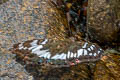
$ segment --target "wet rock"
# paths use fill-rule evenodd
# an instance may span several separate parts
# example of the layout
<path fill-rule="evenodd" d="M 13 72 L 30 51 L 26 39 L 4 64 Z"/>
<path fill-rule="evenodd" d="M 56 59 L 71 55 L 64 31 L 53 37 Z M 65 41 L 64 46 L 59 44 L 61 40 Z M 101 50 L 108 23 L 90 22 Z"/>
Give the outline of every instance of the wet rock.
<path fill-rule="evenodd" d="M 91 39 L 95 41 L 103 44 L 110 43 L 110 45 L 114 45 L 114 43 L 120 43 L 120 38 L 119 40 L 120 33 L 119 35 L 120 29 L 120 27 L 118 25 L 119 25 L 117 21 L 118 21 L 120 18 L 120 12 L 119 14 L 120 7 L 119 5 L 120 1 L 118 0 L 111 1 L 107 0 L 101 0 L 103 1 L 99 0 L 95 1 L 96 0 L 89 0 L 88 13 L 88 32 L 91 38 Z M 116 27 L 116 22 L 117 22 L 117 26 Z"/>

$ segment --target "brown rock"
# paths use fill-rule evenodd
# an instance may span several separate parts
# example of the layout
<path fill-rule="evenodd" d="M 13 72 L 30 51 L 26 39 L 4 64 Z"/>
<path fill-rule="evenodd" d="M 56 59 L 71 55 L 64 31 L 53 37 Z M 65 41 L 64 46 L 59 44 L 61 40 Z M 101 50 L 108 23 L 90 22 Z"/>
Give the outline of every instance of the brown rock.
<path fill-rule="evenodd" d="M 119 80 L 120 78 L 120 55 L 112 53 L 111 55 L 110 53 L 106 55 L 107 56 L 102 57 L 102 61 L 100 61 L 96 64 L 96 68 L 94 74 L 94 79 L 97 80 Z"/>
<path fill-rule="evenodd" d="M 119 42 L 120 44 L 120 38 L 119 40 L 120 32 L 120 27 L 119 25 L 120 15 L 119 11 L 120 13 L 120 5 L 119 7 L 120 1 L 118 0 L 111 0 L 113 1 L 107 0 L 89 0 L 88 4 L 89 2 L 88 9 L 89 7 L 88 12 L 88 32 L 92 40 L 94 40 L 101 43 L 109 43 L 113 42 L 111 43 L 116 42 L 114 43 Z"/>

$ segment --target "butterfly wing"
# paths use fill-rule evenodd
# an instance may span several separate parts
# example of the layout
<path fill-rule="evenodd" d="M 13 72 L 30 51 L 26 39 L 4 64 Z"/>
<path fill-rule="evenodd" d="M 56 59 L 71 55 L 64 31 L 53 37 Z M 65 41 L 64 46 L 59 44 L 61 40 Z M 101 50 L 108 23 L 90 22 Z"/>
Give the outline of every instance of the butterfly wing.
<path fill-rule="evenodd" d="M 27 60 L 25 59 L 26 57 L 30 59 L 31 54 L 32 55 L 36 55 L 39 59 L 37 61 L 41 64 L 47 65 L 46 64 L 50 65 L 59 66 L 57 65 L 62 66 L 68 66 L 73 65 L 84 62 L 91 62 L 99 60 L 101 58 L 103 51 L 98 45 L 90 43 L 91 42 L 78 41 L 74 42 L 71 40 L 70 39 L 68 40 L 56 42 L 52 42 L 48 40 L 50 39 L 41 39 L 37 40 L 34 40 L 28 41 L 15 45 L 14 46 L 12 51 L 14 51 L 12 52 L 20 56 L 21 56 L 22 59 Z"/>

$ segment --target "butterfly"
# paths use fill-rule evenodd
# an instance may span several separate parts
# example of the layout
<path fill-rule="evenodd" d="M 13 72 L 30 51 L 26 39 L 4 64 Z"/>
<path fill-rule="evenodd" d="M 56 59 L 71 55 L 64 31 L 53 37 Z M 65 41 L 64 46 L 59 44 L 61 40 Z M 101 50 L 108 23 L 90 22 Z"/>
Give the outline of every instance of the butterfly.
<path fill-rule="evenodd" d="M 101 58 L 103 51 L 98 45 L 88 42 L 79 41 L 74 42 L 70 40 L 62 41 L 58 43 L 57 42 L 53 43 L 50 43 L 49 39 L 34 39 L 36 40 L 32 40 L 21 43 L 14 45 L 13 49 L 13 53 L 15 53 L 20 56 L 22 56 L 23 60 L 26 56 L 32 55 L 30 54 L 33 54 L 39 57 L 38 62 L 41 64 L 45 64 L 57 66 L 59 65 L 60 66 L 67 66 L 74 65 L 84 62 L 93 62 L 99 60 Z M 50 45 L 47 45 L 48 44 Z"/>
<path fill-rule="evenodd" d="M 46 37 L 43 39 L 36 39 L 30 40 L 16 44 L 14 45 L 12 49 L 11 49 L 13 53 L 18 54 L 16 55 L 20 57 L 19 58 L 29 62 L 34 62 L 34 61 L 41 65 L 53 66 L 58 67 L 67 67 L 69 66 L 78 64 L 84 62 L 93 62 L 98 60 L 102 57 L 103 51 L 101 47 L 94 43 L 92 43 L 86 40 L 83 40 L 80 35 L 80 33 L 78 34 L 72 35 L 74 36 L 69 36 L 67 31 L 68 27 L 68 25 L 64 22 L 68 22 L 67 21 L 64 15 L 61 11 L 57 10 L 57 8 L 50 5 L 49 5 L 47 1 L 45 4 L 47 4 L 48 8 L 46 7 L 44 8 L 46 13 L 49 13 L 49 16 L 47 17 L 45 17 L 45 22 L 43 23 L 48 23 L 44 26 L 47 26 L 46 31 Z M 42 6 L 44 6 L 43 4 Z"/>

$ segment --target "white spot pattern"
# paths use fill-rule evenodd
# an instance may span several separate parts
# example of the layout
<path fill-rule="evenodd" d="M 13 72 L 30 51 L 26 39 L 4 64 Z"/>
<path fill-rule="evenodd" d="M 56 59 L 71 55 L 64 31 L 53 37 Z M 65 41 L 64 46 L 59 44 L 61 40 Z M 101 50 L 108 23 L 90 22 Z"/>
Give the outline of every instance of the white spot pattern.
<path fill-rule="evenodd" d="M 86 49 L 84 49 L 84 55 L 88 55 L 88 53 Z"/>
<path fill-rule="evenodd" d="M 44 54 L 48 52 L 48 50 L 37 50 L 32 53 L 39 55 L 37 56 Z"/>
<path fill-rule="evenodd" d="M 26 47 L 22 48 L 25 50 L 28 48 Z"/>
<path fill-rule="evenodd" d="M 46 39 L 40 44 L 46 44 L 48 40 Z"/>
<path fill-rule="evenodd" d="M 67 58 L 71 57 L 70 56 L 70 51 L 68 51 Z"/>
<path fill-rule="evenodd" d="M 34 40 L 31 44 L 30 42 L 31 46 L 37 46 L 37 44 L 38 40 Z"/>
<path fill-rule="evenodd" d="M 88 43 L 86 41 L 83 47 L 82 45 L 82 48 L 86 48 Z"/>
<path fill-rule="evenodd" d="M 89 49 L 88 47 L 88 51 L 91 51 L 90 47 Z"/>
<path fill-rule="evenodd" d="M 23 43 L 22 43 L 20 44 L 19 45 L 19 50 L 23 49 L 24 47 L 23 48 Z"/>
<path fill-rule="evenodd" d="M 91 48 L 89 49 L 94 50 L 94 47 L 92 46 L 89 47 Z"/>
<path fill-rule="evenodd" d="M 50 54 L 49 49 L 45 50 L 40 50 L 44 47 L 42 46 L 47 43 L 48 39 L 45 39 L 40 45 L 36 44 L 38 43 L 38 40 L 32 40 L 34 41 L 29 44 L 32 46 L 28 48 L 23 46 L 23 43 L 19 44 L 18 47 L 19 45 L 19 50 L 23 49 L 26 50 L 26 49 L 31 50 L 32 53 L 38 55 L 40 57 L 46 58 L 49 59 L 56 59 L 54 60 L 58 59 L 65 60 L 66 59 L 75 58 L 79 58 L 79 57 L 84 55 L 85 57 L 86 55 L 93 56 L 97 56 L 97 54 L 100 54 L 102 50 L 100 47 L 99 50 L 96 52 L 92 53 L 91 51 L 95 49 L 96 46 L 94 44 L 92 45 L 88 48 L 87 47 L 88 43 L 86 41 L 84 44 L 81 49 L 77 50 L 77 53 L 74 53 L 70 51 L 68 51 L 66 55 L 66 53 L 57 54 L 53 56 L 51 56 L 51 52 Z"/>
<path fill-rule="evenodd" d="M 92 45 L 93 49 L 95 46 L 96 45 Z"/>
<path fill-rule="evenodd" d="M 101 51 L 98 51 L 98 55 L 100 52 Z"/>
<path fill-rule="evenodd" d="M 97 54 L 95 53 L 92 55 L 97 56 Z"/>
<path fill-rule="evenodd" d="M 41 45 L 38 46 L 35 47 L 37 48 L 33 47 L 35 48 L 31 51 L 33 52 L 37 50 L 39 50 L 44 47 Z"/>
<path fill-rule="evenodd" d="M 34 48 L 38 46 L 34 46 L 29 48 L 28 49 L 28 50 L 32 50 Z"/>
<path fill-rule="evenodd" d="M 59 55 L 58 59 L 64 59 L 65 54 L 63 53 Z"/>
<path fill-rule="evenodd" d="M 40 57 L 49 58 L 50 58 L 50 52 L 46 52 L 48 53 L 45 53 L 41 55 L 40 56 Z"/>
<path fill-rule="evenodd" d="M 63 59 L 66 59 L 66 56 L 68 55 L 64 54 Z"/>
<path fill-rule="evenodd" d="M 79 49 L 77 53 L 78 54 L 77 57 L 80 57 L 83 53 L 83 49 Z"/>
<path fill-rule="evenodd" d="M 56 54 L 56 55 L 51 58 L 52 59 L 56 59 L 54 60 L 58 59 L 59 55 L 60 54 Z"/>
<path fill-rule="evenodd" d="M 73 55 L 72 51 L 70 57 L 73 58 L 74 57 L 74 53 Z"/>
<path fill-rule="evenodd" d="M 92 56 L 92 53 L 89 53 L 90 56 Z"/>
<path fill-rule="evenodd" d="M 78 57 L 77 56 L 77 53 L 74 53 L 74 58 Z"/>

